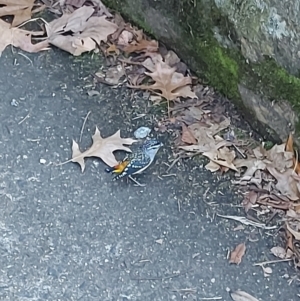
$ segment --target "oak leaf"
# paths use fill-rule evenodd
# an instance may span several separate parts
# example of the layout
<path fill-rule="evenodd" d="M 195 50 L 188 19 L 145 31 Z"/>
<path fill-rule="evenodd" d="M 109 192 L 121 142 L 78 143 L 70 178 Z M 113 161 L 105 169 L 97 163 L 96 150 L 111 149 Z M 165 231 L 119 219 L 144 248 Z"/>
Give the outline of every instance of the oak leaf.
<path fill-rule="evenodd" d="M 267 169 L 270 173 L 277 181 L 276 187 L 283 195 L 287 196 L 290 200 L 295 201 L 299 200 L 300 194 L 298 187 L 297 182 L 294 177 L 295 173 L 292 169 L 287 169 L 285 172 L 281 173 L 278 171 L 272 166 L 267 166 Z"/>
<path fill-rule="evenodd" d="M 234 166 L 233 161 L 235 157 L 235 151 L 233 150 L 230 151 L 227 147 L 223 147 L 216 150 L 205 152 L 204 151 L 203 155 L 209 158 L 213 163 L 218 165 L 219 167 L 217 170 L 221 168 L 222 167 L 224 167 L 223 171 L 226 172 L 230 169 L 235 170 L 233 171 L 238 171 L 236 167 Z M 216 166 L 211 164 L 207 164 L 209 165 L 205 165 L 206 169 L 211 170 L 212 172 L 216 171 Z M 213 169 L 212 170 L 209 168 L 213 167 Z"/>
<path fill-rule="evenodd" d="M 280 144 L 282 145 L 274 145 L 271 149 L 267 151 L 266 155 L 266 159 L 271 161 L 272 162 L 272 166 L 278 170 L 279 171 L 283 171 L 287 169 L 288 168 L 292 168 L 293 166 L 293 156 L 294 158 L 293 152 L 285 150 L 285 144 Z"/>
<path fill-rule="evenodd" d="M 184 146 L 179 146 L 179 148 L 189 152 L 195 152 L 199 153 L 208 152 L 215 152 L 220 148 L 226 146 L 230 146 L 232 143 L 225 140 L 217 135 L 216 134 L 220 131 L 226 128 L 230 125 L 230 120 L 226 118 L 221 123 L 217 124 L 213 124 L 209 126 L 204 124 L 199 123 L 195 123 L 188 126 L 189 131 L 190 130 L 197 141 L 197 144 L 190 145 Z"/>
<path fill-rule="evenodd" d="M 0 17 L 7 16 L 13 16 L 12 27 L 15 27 L 21 24 L 26 21 L 31 19 L 32 11 L 34 4 L 35 0 L 0 0 Z"/>
<path fill-rule="evenodd" d="M 246 249 L 245 243 L 240 243 L 242 244 L 237 245 L 233 251 L 231 252 L 229 260 L 229 263 L 233 263 L 238 265 L 240 264 L 245 253 Z"/>
<path fill-rule="evenodd" d="M 0 19 L 0 57 L 4 49 L 9 45 L 13 45 L 11 46 L 17 47 L 25 51 L 35 53 L 33 52 L 38 52 L 43 50 L 47 50 L 49 45 L 47 41 L 43 41 L 36 44 L 32 44 L 31 39 L 32 36 L 41 35 L 45 32 L 35 32 L 24 30 L 17 28 L 11 28 L 10 24 Z"/>
<path fill-rule="evenodd" d="M 46 25 L 46 29 L 49 43 L 76 56 L 80 55 L 84 52 L 94 50 L 102 41 L 106 42 L 108 36 L 116 31 L 118 27 L 117 25 L 111 22 L 107 21 L 105 15 L 99 17 L 93 16 L 94 10 L 92 7 L 84 6 L 74 11 L 72 14 L 65 14 L 61 17 L 52 21 Z"/>
<path fill-rule="evenodd" d="M 145 74 L 151 77 L 155 82 L 154 84 L 150 85 L 138 85 L 136 86 L 128 85 L 128 87 L 142 89 L 151 91 L 163 97 L 169 101 L 174 100 L 178 97 L 198 98 L 194 92 L 192 91 L 190 86 L 192 82 L 190 77 L 185 77 L 180 73 L 175 72 L 176 68 L 172 68 L 163 62 L 158 62 L 155 66 L 155 70 L 152 72 L 145 72 Z"/>
<path fill-rule="evenodd" d="M 106 138 L 101 137 L 99 129 L 96 127 L 95 133 L 92 137 L 93 143 L 91 147 L 85 151 L 81 152 L 77 143 L 73 139 L 72 152 L 72 159 L 65 162 L 74 162 L 78 163 L 81 167 L 82 173 L 85 168 L 85 164 L 84 159 L 88 157 L 96 157 L 100 158 L 108 165 L 112 167 L 118 164 L 118 163 L 113 154 L 114 151 L 119 150 L 123 150 L 127 152 L 132 152 L 129 148 L 123 145 L 130 145 L 137 141 L 130 138 L 120 138 L 120 129 L 113 135 Z"/>

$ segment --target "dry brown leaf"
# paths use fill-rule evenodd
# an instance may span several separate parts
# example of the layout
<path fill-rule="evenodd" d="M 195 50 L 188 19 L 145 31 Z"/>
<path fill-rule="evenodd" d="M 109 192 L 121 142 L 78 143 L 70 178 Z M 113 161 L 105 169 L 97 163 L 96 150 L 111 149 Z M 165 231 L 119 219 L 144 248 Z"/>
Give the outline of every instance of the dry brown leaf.
<path fill-rule="evenodd" d="M 198 124 L 193 124 L 188 127 L 192 133 L 195 138 L 197 139 L 198 143 L 194 145 L 190 146 L 182 146 L 178 147 L 180 148 L 187 151 L 191 151 L 204 152 L 209 151 L 216 148 L 215 147 L 216 143 L 215 140 L 212 135 L 209 134 L 209 132 L 208 128 L 203 126 L 203 125 L 196 123 Z"/>
<path fill-rule="evenodd" d="M 119 55 L 120 53 L 119 49 L 115 46 L 117 45 L 112 44 L 109 44 L 109 46 L 105 51 L 106 54 L 109 55 Z"/>
<path fill-rule="evenodd" d="M 5 16 L 13 16 L 12 27 L 15 27 L 21 24 L 26 21 L 31 19 L 32 10 L 34 5 L 35 0 L 0 0 L 0 17 Z"/>
<path fill-rule="evenodd" d="M 213 123 L 210 128 L 210 131 L 213 136 L 220 132 L 221 131 L 229 127 L 230 125 L 230 119 L 224 117 L 224 121 L 223 119 L 222 121 L 217 123 Z"/>
<path fill-rule="evenodd" d="M 73 6 L 74 8 L 73 10 L 69 10 L 73 12 L 74 10 L 79 8 L 85 5 L 87 6 L 90 5 L 95 9 L 95 14 L 98 16 L 106 15 L 108 17 L 113 17 L 104 4 L 99 0 L 64 0 L 66 6 Z"/>
<path fill-rule="evenodd" d="M 286 255 L 287 257 L 287 253 L 285 249 L 279 246 L 275 247 L 274 247 L 270 249 L 271 253 L 275 256 L 282 259 L 287 258 Z"/>
<path fill-rule="evenodd" d="M 285 151 L 285 144 L 280 144 L 282 145 L 274 145 L 271 149 L 267 151 L 266 156 L 267 159 L 272 162 L 272 166 L 278 170 L 279 171 L 284 171 L 288 168 L 292 168 L 293 166 L 293 152 L 287 151 Z"/>
<path fill-rule="evenodd" d="M 74 11 L 72 14 L 65 14 L 61 17 L 47 24 L 46 27 L 49 43 L 76 56 L 88 51 L 94 50 L 102 41 L 106 42 L 108 36 L 116 31 L 118 27 L 117 25 L 106 20 L 106 16 L 92 16 L 94 10 L 92 7 L 84 6 Z"/>
<path fill-rule="evenodd" d="M 265 170 L 267 165 L 266 164 L 264 161 L 256 159 L 257 158 L 250 158 L 246 159 L 235 159 L 233 162 L 233 163 L 236 167 L 237 168 L 246 167 L 247 169 L 242 178 L 241 177 L 241 181 L 245 180 L 249 181 L 257 170 Z"/>
<path fill-rule="evenodd" d="M 293 176 L 294 172 L 292 169 L 288 169 L 284 172 L 282 173 L 278 172 L 275 168 L 271 166 L 267 166 L 267 169 L 270 173 L 277 181 L 276 187 L 283 195 L 287 196 L 290 200 L 294 201 L 299 200 L 300 193 L 299 192 L 298 188 L 297 183 Z"/>
<path fill-rule="evenodd" d="M 242 204 L 244 206 L 245 212 L 248 212 L 250 208 L 252 208 L 253 204 L 254 206 L 257 200 L 258 196 L 259 195 L 255 192 L 253 191 L 249 191 L 245 193 L 244 198 Z"/>
<path fill-rule="evenodd" d="M 293 137 L 291 133 L 290 133 L 288 138 L 286 142 L 285 149 L 286 151 L 291 152 L 294 154 Z M 299 157 L 298 160 L 293 155 L 293 168 L 297 174 L 300 174 L 300 166 Z"/>
<path fill-rule="evenodd" d="M 132 40 L 134 36 L 132 32 L 125 30 L 124 29 L 120 35 L 119 35 L 117 44 L 121 46 L 124 46 L 129 44 Z"/>
<path fill-rule="evenodd" d="M 153 53 L 153 55 L 152 56 L 145 59 L 141 64 L 147 69 L 152 72 L 154 72 L 158 63 L 163 63 L 163 60 L 161 54 L 157 53 Z"/>
<path fill-rule="evenodd" d="M 291 258 L 292 256 L 294 251 L 293 236 L 289 230 L 287 228 L 286 230 L 286 247 L 287 255 L 288 253 Z"/>
<path fill-rule="evenodd" d="M 182 74 L 175 72 L 176 68 L 172 68 L 163 62 L 158 62 L 155 66 L 155 70 L 151 73 L 145 72 L 145 74 L 151 77 L 155 82 L 154 84 L 150 85 L 144 85 L 134 86 L 128 85 L 128 87 L 142 89 L 152 91 L 168 100 L 174 100 L 178 97 L 182 97 L 197 98 L 196 94 L 192 91 L 189 85 L 191 84 L 191 77 L 184 77 Z"/>
<path fill-rule="evenodd" d="M 285 146 L 285 150 L 290 152 L 294 152 L 293 139 L 293 137 L 291 133 L 290 133 L 286 142 Z"/>
<path fill-rule="evenodd" d="M 196 144 L 197 142 L 197 141 L 193 135 L 193 134 L 187 126 L 183 123 L 182 124 L 182 134 L 181 139 L 184 143 L 191 144 Z"/>
<path fill-rule="evenodd" d="M 32 44 L 31 39 L 32 35 L 42 35 L 44 32 L 33 32 L 24 30 L 17 28 L 11 28 L 10 24 L 0 19 L 0 57 L 4 50 L 8 45 L 12 45 L 21 49 L 28 52 L 38 52 L 43 50 L 47 50 L 49 45 L 47 41 L 43 41 L 36 44 Z"/>
<path fill-rule="evenodd" d="M 230 151 L 227 147 L 224 147 L 217 150 L 215 150 L 208 152 L 204 152 L 203 155 L 209 158 L 214 163 L 219 165 L 219 167 L 223 167 L 228 168 L 223 170 L 226 172 L 229 169 L 231 169 L 237 172 L 238 171 L 234 164 L 232 163 L 235 157 L 235 153 L 234 150 Z"/>
<path fill-rule="evenodd" d="M 238 290 L 234 292 L 232 292 L 230 293 L 231 297 L 234 301 L 259 301 L 258 299 L 247 293 L 243 291 L 239 290 Z"/>
<path fill-rule="evenodd" d="M 174 51 L 171 50 L 170 49 L 164 57 L 164 60 L 166 64 L 172 67 L 180 62 L 180 59 Z"/>
<path fill-rule="evenodd" d="M 128 53 L 137 52 L 157 52 L 158 48 L 158 42 L 155 40 L 147 40 L 143 39 L 138 42 L 136 42 L 136 41 L 126 46 L 123 50 Z"/>
<path fill-rule="evenodd" d="M 300 240 L 300 234 L 299 229 L 294 230 L 289 224 L 291 222 L 289 221 L 286 222 L 287 229 L 294 237 L 296 240 Z"/>
<path fill-rule="evenodd" d="M 113 135 L 106 138 L 102 138 L 99 131 L 97 127 L 96 128 L 95 133 L 92 137 L 93 143 L 91 147 L 85 151 L 81 152 L 77 143 L 73 139 L 72 154 L 72 159 L 66 162 L 72 161 L 78 163 L 81 167 L 82 173 L 85 168 L 85 164 L 84 159 L 88 157 L 96 157 L 100 158 L 108 165 L 112 167 L 118 164 L 118 163 L 113 154 L 114 151 L 119 150 L 123 150 L 127 152 L 132 152 L 129 148 L 123 145 L 130 145 L 137 141 L 130 138 L 120 138 L 120 129 Z"/>
<path fill-rule="evenodd" d="M 293 165 L 293 153 L 285 150 L 285 144 L 277 145 L 276 143 L 270 150 L 266 150 L 262 145 L 259 146 L 253 150 L 253 153 L 256 158 L 260 160 L 265 160 L 269 161 L 271 165 L 277 169 L 279 171 L 283 171 L 288 168 L 291 168 Z"/>
<path fill-rule="evenodd" d="M 212 161 L 209 162 L 209 163 L 205 165 L 205 168 L 210 171 L 212 172 L 216 172 L 216 171 L 220 170 L 220 165 L 216 163 L 215 163 Z"/>
<path fill-rule="evenodd" d="M 246 249 L 245 243 L 240 243 L 242 244 L 237 245 L 233 251 L 231 252 L 229 260 L 229 263 L 233 263 L 238 265 L 240 264 L 245 253 Z"/>
<path fill-rule="evenodd" d="M 259 146 L 252 150 L 254 155 L 257 159 L 262 160 L 266 157 L 267 153 L 267 150 L 261 145 L 259 145 Z"/>
<path fill-rule="evenodd" d="M 184 111 L 184 116 L 192 118 L 200 121 L 202 118 L 204 114 L 204 112 L 201 108 L 193 106 L 192 106 L 188 108 Z"/>

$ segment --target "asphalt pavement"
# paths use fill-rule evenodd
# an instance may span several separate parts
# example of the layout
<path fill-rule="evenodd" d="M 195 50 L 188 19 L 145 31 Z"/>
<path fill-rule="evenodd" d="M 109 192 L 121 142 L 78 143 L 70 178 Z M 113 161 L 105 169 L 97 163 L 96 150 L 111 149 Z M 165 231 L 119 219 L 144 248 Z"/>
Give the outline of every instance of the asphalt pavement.
<path fill-rule="evenodd" d="M 231 175 L 210 174 L 197 159 L 179 162 L 167 173 L 168 164 L 172 164 L 173 156 L 172 140 L 169 134 L 151 133 L 165 143 L 155 162 L 138 180 L 147 186 L 138 188 L 131 182 L 123 181 L 113 182 L 110 175 L 104 172 L 105 165 L 99 158 L 86 159 L 86 170 L 82 173 L 78 164 L 70 163 L 60 166 L 56 164 L 71 158 L 72 139 L 79 141 L 84 118 L 90 112 L 83 131 L 80 146 L 83 150 L 91 145 L 91 137 L 97 125 L 104 137 L 114 134 L 120 128 L 122 137 L 133 137 L 133 131 L 142 125 L 153 127 L 157 110 L 143 97 L 143 93 L 134 93 L 125 87 L 114 88 L 103 85 L 94 87 L 92 74 L 102 67 L 102 59 L 96 56 L 85 55 L 77 59 L 59 49 L 35 54 L 26 54 L 8 47 L 0 59 L 0 98 L 1 130 L 0 153 L 1 165 L 0 184 L 0 300 L 96 300 L 103 301 L 232 300 L 228 291 L 243 290 L 263 301 L 299 301 L 299 284 L 293 264 L 285 262 L 271 265 L 272 273 L 266 278 L 261 267 L 254 263 L 277 259 L 270 254 L 270 248 L 278 244 L 277 232 L 247 227 L 243 230 L 233 231 L 240 223 L 220 218 L 216 214 L 244 216 L 244 211 L 240 206 L 242 196 L 231 183 Z M 228 252 L 241 242 L 246 242 L 247 249 L 241 265 L 228 264 Z M 93 89 L 97 91 L 94 96 L 89 96 L 87 92 Z"/>

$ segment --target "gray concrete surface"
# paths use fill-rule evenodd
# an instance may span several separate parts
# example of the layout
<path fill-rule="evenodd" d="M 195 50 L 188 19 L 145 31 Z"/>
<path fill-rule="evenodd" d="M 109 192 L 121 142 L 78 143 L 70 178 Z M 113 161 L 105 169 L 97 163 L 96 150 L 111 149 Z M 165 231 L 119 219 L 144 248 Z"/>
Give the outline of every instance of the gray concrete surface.
<path fill-rule="evenodd" d="M 114 300 L 119 301 L 134 300 L 231 300 L 227 290 L 242 289 L 265 301 L 298 300 L 299 285 L 296 280 L 288 287 L 286 276 L 293 277 L 297 273 L 288 263 L 276 264 L 270 277 L 264 278 L 262 268 L 252 266 L 256 262 L 274 259 L 268 250 L 277 243 L 276 231 L 259 231 L 250 227 L 242 231 L 232 231 L 239 223 L 218 218 L 215 213 L 243 215 L 243 210 L 239 206 L 241 197 L 231 185 L 229 176 L 213 175 L 198 166 L 196 161 L 189 160 L 175 166 L 171 171 L 174 176 L 164 177 L 167 167 L 164 163 L 173 158 L 168 135 L 158 135 L 166 144 L 159 154 L 156 163 L 143 175 L 138 178 L 146 187 L 136 187 L 126 181 L 112 182 L 110 176 L 104 172 L 105 165 L 98 159 L 87 159 L 85 172 L 81 173 L 79 165 L 72 163 L 61 166 L 54 165 L 71 157 L 71 139 L 78 140 L 84 117 L 91 110 L 91 114 L 86 124 L 81 144 L 83 148 L 90 145 L 96 124 L 105 136 L 110 135 L 120 128 L 123 137 L 130 136 L 139 125 L 153 126 L 153 117 L 157 111 L 137 94 L 131 101 L 132 91 L 124 88 L 115 89 L 105 86 L 97 87 L 101 95 L 90 97 L 86 92 L 94 85 L 90 74 L 102 66 L 101 60 L 86 55 L 82 58 L 74 58 L 58 50 L 24 56 L 8 48 L 0 59 L 1 165 L 0 232 L 0 300 Z M 247 243 L 247 252 L 240 266 L 228 265 L 227 251 L 243 241 Z M 140 113 L 147 113 L 143 119 L 131 120 Z M 204 199 L 203 195 L 209 186 L 210 191 Z M 14 98 L 18 106 L 11 105 Z"/>

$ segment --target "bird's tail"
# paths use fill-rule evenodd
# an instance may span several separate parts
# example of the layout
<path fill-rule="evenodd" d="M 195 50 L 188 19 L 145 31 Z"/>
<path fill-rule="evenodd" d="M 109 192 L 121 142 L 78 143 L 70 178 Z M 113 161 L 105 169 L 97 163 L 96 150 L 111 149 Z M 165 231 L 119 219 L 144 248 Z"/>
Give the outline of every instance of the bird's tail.
<path fill-rule="evenodd" d="M 115 169 L 115 167 L 107 167 L 109 168 L 105 168 L 105 172 L 110 173 L 112 173 Z"/>

